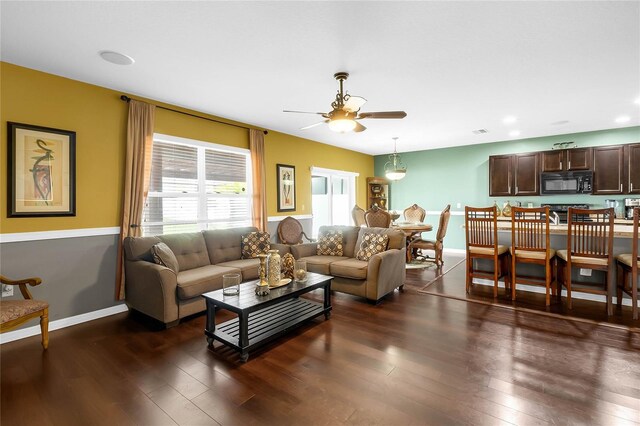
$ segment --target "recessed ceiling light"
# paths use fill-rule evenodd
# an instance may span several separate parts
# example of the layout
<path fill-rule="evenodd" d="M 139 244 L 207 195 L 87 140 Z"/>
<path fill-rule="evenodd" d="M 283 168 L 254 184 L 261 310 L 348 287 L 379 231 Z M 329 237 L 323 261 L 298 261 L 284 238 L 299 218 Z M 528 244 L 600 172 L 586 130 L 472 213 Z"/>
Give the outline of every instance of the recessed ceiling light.
<path fill-rule="evenodd" d="M 564 125 L 569 123 L 569 120 L 559 120 L 561 121 L 552 122 L 551 125 L 557 126 Z"/>
<path fill-rule="evenodd" d="M 509 131 L 509 136 L 511 137 L 515 137 L 520 136 L 521 132 L 518 130 L 514 130 L 510 132 Z"/>
<path fill-rule="evenodd" d="M 118 52 L 110 51 L 100 51 L 99 54 L 105 61 L 115 64 L 120 65 L 129 65 L 134 64 L 135 60 L 129 56 L 123 54 Z"/>
<path fill-rule="evenodd" d="M 630 117 L 626 115 L 622 116 L 620 116 L 615 119 L 615 122 L 618 123 L 625 123 L 629 121 L 630 121 Z"/>
<path fill-rule="evenodd" d="M 503 123 L 507 124 L 511 124 L 516 122 L 517 121 L 517 117 L 513 116 L 507 116 L 503 118 Z"/>

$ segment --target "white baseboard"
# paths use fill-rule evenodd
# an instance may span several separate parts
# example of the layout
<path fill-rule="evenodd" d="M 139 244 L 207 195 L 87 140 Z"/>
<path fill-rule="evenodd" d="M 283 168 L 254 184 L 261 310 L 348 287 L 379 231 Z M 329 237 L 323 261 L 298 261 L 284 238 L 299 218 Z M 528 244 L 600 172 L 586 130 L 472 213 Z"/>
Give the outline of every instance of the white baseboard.
<path fill-rule="evenodd" d="M 460 249 L 444 248 L 443 251 L 444 253 L 453 254 L 459 254 L 466 255 L 466 250 L 464 249 Z"/>
<path fill-rule="evenodd" d="M 594 301 L 604 303 L 606 303 L 606 298 L 602 295 L 578 292 L 572 292 L 572 299 L 578 299 Z M 547 293 L 544 287 L 521 284 L 517 284 L 517 289 L 520 290 L 543 294 Z M 492 280 L 476 278 L 474 278 L 473 283 L 493 287 L 494 283 Z M 632 306 L 632 300 L 623 297 L 622 301 L 622 305 L 627 306 Z M 504 281 L 499 281 L 498 286 L 500 288 L 504 288 Z M 613 304 L 617 303 L 617 297 L 613 295 Z M 566 290 L 562 289 L 562 296 L 566 296 Z"/>
<path fill-rule="evenodd" d="M 78 315 L 49 322 L 49 331 L 53 331 L 93 320 L 127 311 L 128 309 L 125 303 L 118 305 L 83 314 Z M 0 345 L 6 343 L 17 340 L 40 334 L 41 330 L 39 325 L 34 326 L 21 329 L 0 334 Z"/>

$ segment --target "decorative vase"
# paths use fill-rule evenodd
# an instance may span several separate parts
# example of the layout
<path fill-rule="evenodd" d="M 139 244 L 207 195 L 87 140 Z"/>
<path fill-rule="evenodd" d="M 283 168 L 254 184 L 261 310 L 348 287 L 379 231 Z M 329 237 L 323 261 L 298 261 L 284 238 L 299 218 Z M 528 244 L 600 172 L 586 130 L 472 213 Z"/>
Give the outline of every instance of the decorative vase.
<path fill-rule="evenodd" d="M 502 211 L 502 216 L 509 217 L 511 217 L 511 210 L 512 212 L 511 206 L 509 201 L 507 201 L 504 205 Z"/>
<path fill-rule="evenodd" d="M 502 211 L 499 206 L 498 208 L 497 201 L 494 201 L 494 206 L 496 209 L 496 217 L 502 216 L 501 215 Z"/>
<path fill-rule="evenodd" d="M 286 253 L 282 258 L 282 273 L 286 279 L 287 278 L 293 279 L 294 277 L 294 266 L 296 262 L 295 259 L 291 253 Z"/>
<path fill-rule="evenodd" d="M 307 262 L 304 260 L 296 260 L 295 262 L 294 277 L 295 281 L 298 282 L 303 283 L 307 281 Z"/>
<path fill-rule="evenodd" d="M 281 258 L 278 250 L 269 250 L 267 257 L 267 281 L 269 286 L 274 286 L 278 285 L 281 279 Z"/>

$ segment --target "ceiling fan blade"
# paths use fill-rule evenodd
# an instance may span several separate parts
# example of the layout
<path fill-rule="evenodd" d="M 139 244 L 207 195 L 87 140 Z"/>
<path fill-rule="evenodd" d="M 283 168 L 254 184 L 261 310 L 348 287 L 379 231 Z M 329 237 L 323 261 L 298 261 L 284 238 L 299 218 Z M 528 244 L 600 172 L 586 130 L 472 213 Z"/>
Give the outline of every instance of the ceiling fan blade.
<path fill-rule="evenodd" d="M 366 99 L 358 96 L 349 96 L 343 107 L 344 112 L 345 111 L 352 112 L 357 112 L 367 101 Z"/>
<path fill-rule="evenodd" d="M 283 112 L 288 113 L 300 113 L 307 114 L 324 115 L 322 116 L 326 115 L 326 113 L 318 112 L 299 111 L 293 110 L 283 110 Z"/>
<path fill-rule="evenodd" d="M 325 123 L 328 123 L 329 120 L 326 120 L 316 123 L 300 128 L 300 130 L 304 130 L 312 128 Z"/>
<path fill-rule="evenodd" d="M 366 112 L 358 114 L 358 118 L 362 119 L 366 118 L 383 119 L 401 119 L 407 116 L 406 112 L 402 111 L 385 111 L 383 112 Z"/>
<path fill-rule="evenodd" d="M 356 125 L 354 129 L 352 130 L 355 132 L 361 132 L 367 129 L 366 128 L 364 125 L 363 125 L 357 122 L 356 121 Z"/>

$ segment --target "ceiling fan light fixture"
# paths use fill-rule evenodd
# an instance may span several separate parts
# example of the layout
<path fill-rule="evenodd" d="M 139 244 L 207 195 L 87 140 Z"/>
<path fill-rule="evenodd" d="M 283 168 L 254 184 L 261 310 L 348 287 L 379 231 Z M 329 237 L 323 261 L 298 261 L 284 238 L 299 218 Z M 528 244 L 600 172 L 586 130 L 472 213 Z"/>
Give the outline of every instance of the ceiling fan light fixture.
<path fill-rule="evenodd" d="M 400 180 L 404 178 L 406 174 L 406 166 L 402 163 L 401 158 L 396 149 L 397 141 L 398 137 L 394 137 L 394 150 L 393 154 L 389 155 L 389 161 L 384 165 L 385 174 L 386 178 L 395 181 Z"/>
<path fill-rule="evenodd" d="M 356 127 L 356 121 L 350 118 L 344 117 L 338 117 L 340 118 L 331 119 L 328 124 L 329 128 L 333 131 L 343 133 L 351 131 Z"/>

